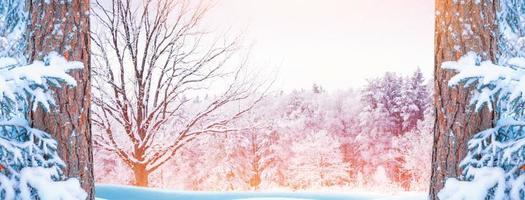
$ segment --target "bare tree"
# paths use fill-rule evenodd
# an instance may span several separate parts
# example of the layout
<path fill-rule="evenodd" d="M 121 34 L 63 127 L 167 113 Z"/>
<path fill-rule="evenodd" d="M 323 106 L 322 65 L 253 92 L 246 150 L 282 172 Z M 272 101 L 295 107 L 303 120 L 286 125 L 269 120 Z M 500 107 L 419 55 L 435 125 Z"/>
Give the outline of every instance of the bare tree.
<path fill-rule="evenodd" d="M 114 0 L 110 2 L 96 0 L 93 4 L 92 19 L 95 24 L 92 28 L 93 58 L 93 73 L 94 77 L 93 90 L 93 125 L 101 131 L 95 134 L 94 143 L 104 149 L 115 154 L 133 171 L 136 185 L 147 186 L 149 175 L 175 156 L 180 148 L 204 133 L 220 133 L 230 131 L 228 124 L 252 108 L 263 96 L 254 94 L 263 86 L 243 75 L 246 71 L 245 64 L 242 60 L 238 66 L 229 67 L 238 45 L 235 37 L 230 43 L 224 38 L 215 39 L 208 33 L 200 31 L 200 23 L 209 7 L 201 3 L 172 0 Z M 191 100 L 187 97 L 209 91 L 215 91 L 221 88 L 222 92 L 213 94 L 214 98 L 206 100 L 199 109 L 189 105 Z M 235 112 L 228 111 L 224 108 L 233 104 L 239 105 Z"/>

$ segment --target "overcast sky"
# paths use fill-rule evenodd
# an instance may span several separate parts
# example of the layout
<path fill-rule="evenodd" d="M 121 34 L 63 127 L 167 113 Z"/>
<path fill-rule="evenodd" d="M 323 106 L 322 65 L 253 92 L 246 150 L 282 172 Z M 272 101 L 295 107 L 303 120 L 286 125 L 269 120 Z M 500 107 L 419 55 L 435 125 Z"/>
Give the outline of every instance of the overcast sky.
<path fill-rule="evenodd" d="M 258 66 L 279 67 L 279 80 L 276 86 L 286 90 L 298 88 L 310 88 L 313 83 L 317 83 L 330 90 L 343 89 L 362 86 L 367 78 L 377 77 L 388 71 L 409 74 L 419 66 L 427 77 L 431 75 L 433 66 L 433 53 L 434 5 L 432 0 L 217 0 L 216 4 L 208 15 L 206 23 L 217 29 L 229 29 L 233 32 L 244 32 L 244 42 L 253 44 L 250 55 L 251 63 Z"/>

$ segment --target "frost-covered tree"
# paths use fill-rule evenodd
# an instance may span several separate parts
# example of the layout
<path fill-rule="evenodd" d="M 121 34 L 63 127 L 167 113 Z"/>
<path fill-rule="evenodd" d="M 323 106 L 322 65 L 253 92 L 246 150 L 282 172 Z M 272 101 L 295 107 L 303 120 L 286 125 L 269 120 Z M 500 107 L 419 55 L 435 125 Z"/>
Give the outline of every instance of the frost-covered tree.
<path fill-rule="evenodd" d="M 288 177 L 289 181 L 289 186 L 295 189 L 320 188 L 336 185 L 341 185 L 345 183 L 348 176 L 347 171 L 349 164 L 344 162 L 340 148 L 340 143 L 331 135 L 325 131 L 318 132 L 304 133 L 302 134 L 307 134 L 304 138 L 299 139 L 292 144 L 292 150 L 293 154 L 289 159 Z"/>
<path fill-rule="evenodd" d="M 257 123 L 257 126 L 250 125 L 250 127 L 242 130 L 230 132 L 226 134 L 221 134 L 207 135 L 189 145 L 181 151 L 181 158 L 175 166 L 175 171 L 180 171 L 188 175 L 188 177 L 177 181 L 190 181 L 186 183 L 189 188 L 202 190 L 211 189 L 224 191 L 225 190 L 256 190 L 269 187 L 275 185 L 276 175 L 282 162 L 280 155 L 278 141 L 279 137 L 277 132 L 273 131 L 259 122 L 243 117 L 238 124 L 251 123 Z M 250 112 L 249 118 L 258 116 Z M 164 168 L 173 170 L 173 166 Z M 264 118 L 260 120 L 266 120 L 269 118 Z"/>
<path fill-rule="evenodd" d="M 375 109 L 365 112 L 372 115 L 359 115 L 367 103 L 361 100 L 362 94 L 357 90 L 328 91 L 316 89 L 322 86 L 268 95 L 252 109 L 227 126 L 237 129 L 225 133 L 201 135 L 198 140 L 193 140 L 180 148 L 175 157 L 151 174 L 150 186 L 194 190 L 238 191 L 255 190 L 269 190 L 285 188 L 308 189 L 336 186 L 350 186 L 354 188 L 366 187 L 376 189 L 388 187 L 389 191 L 400 190 L 402 184 L 411 189 L 426 190 L 424 184 L 428 181 L 429 167 L 420 163 L 427 162 L 430 157 L 429 150 L 432 142 L 428 128 L 432 126 L 433 118 L 428 116 L 409 132 L 403 132 L 398 136 L 393 135 L 388 127 L 378 126 L 389 114 L 386 109 Z M 319 158 L 318 152 L 329 155 L 331 160 L 339 159 L 334 166 L 344 165 L 335 174 L 325 173 L 325 183 L 315 180 L 316 176 L 320 177 L 321 169 L 311 172 L 300 167 L 304 166 L 315 167 L 311 158 Z M 112 183 L 109 179 L 119 181 L 126 173 L 115 173 L 104 168 L 98 168 L 100 176 L 108 175 L 97 179 Z M 215 97 L 211 96 L 203 97 L 190 99 L 185 111 L 190 112 Z M 411 79 L 398 76 L 401 97 L 405 93 L 403 84 Z M 233 104 L 222 109 L 229 112 L 239 110 L 238 105 Z M 428 103 L 429 96 L 420 102 Z M 97 157 L 115 157 L 111 154 Z M 327 154 L 327 148 L 334 151 Z M 302 180 L 307 180 L 305 184 L 301 185 Z M 107 158 L 103 158 L 107 162 L 112 162 Z M 376 181 L 369 178 L 375 176 Z"/>
<path fill-rule="evenodd" d="M 113 153 L 134 172 L 136 186 L 148 186 L 149 175 L 173 158 L 182 147 L 204 134 L 213 133 L 223 133 L 237 129 L 228 125 L 250 109 L 261 99 L 262 93 L 255 94 L 262 86 L 253 76 L 248 75 L 244 60 L 238 63 L 232 58 L 239 47 L 237 39 L 215 38 L 199 26 L 208 9 L 206 2 L 195 2 L 176 0 L 124 0 L 104 1 L 98 0 L 93 2 L 92 17 L 96 24 L 92 29 L 93 55 L 94 95 L 93 124 L 98 130 L 94 138 L 95 145 Z M 205 91 L 213 91 L 214 95 L 205 101 L 190 106 L 193 97 Z M 236 105 L 236 109 L 226 109 L 230 105 Z"/>
<path fill-rule="evenodd" d="M 423 119 L 425 110 L 429 106 L 428 89 L 424 82 L 423 75 L 419 69 L 414 72 L 412 76 L 403 77 L 393 73 L 387 73 L 383 76 L 375 79 L 371 79 L 362 91 L 361 104 L 363 108 L 359 114 L 359 134 L 357 135 L 355 145 L 359 147 L 358 151 L 360 155 L 360 162 L 357 166 L 360 172 L 366 175 L 371 175 L 376 172 L 378 167 L 381 167 L 387 171 L 387 174 L 392 181 L 402 184 L 405 189 L 409 189 L 410 185 L 410 174 L 403 167 L 407 161 L 403 153 L 406 147 L 399 143 L 392 142 L 399 138 L 406 138 L 405 134 L 412 131 L 417 132 L 417 123 Z"/>
<path fill-rule="evenodd" d="M 255 190 L 269 188 L 276 186 L 279 178 L 283 170 L 283 164 L 286 157 L 284 147 L 282 143 L 283 139 L 279 128 L 276 128 L 280 122 L 279 119 L 274 117 L 278 110 L 273 104 L 279 96 L 270 96 L 261 102 L 258 106 L 241 117 L 234 124 L 235 127 L 242 127 L 238 130 L 229 132 L 227 134 L 206 136 L 206 143 L 202 145 L 202 160 L 211 161 L 216 164 L 207 164 L 210 166 L 202 166 L 196 169 L 194 174 L 202 174 L 203 185 L 202 188 L 206 188 L 212 185 L 221 186 L 228 186 L 217 189 L 228 190 Z M 223 150 L 218 152 L 211 147 L 219 148 Z M 204 168 L 209 172 L 197 172 Z"/>
<path fill-rule="evenodd" d="M 284 118 L 291 122 L 298 123 L 293 126 L 301 126 L 301 128 L 306 128 L 312 130 L 318 131 L 323 128 L 322 125 L 326 116 L 326 110 L 321 109 L 323 99 L 327 94 L 322 92 L 321 86 L 315 85 L 315 83 L 311 90 L 306 90 L 302 89 L 293 91 L 283 99 L 286 104 L 284 108 L 286 112 Z"/>
<path fill-rule="evenodd" d="M 119 184 L 133 185 L 132 173 L 126 165 L 120 160 L 115 158 L 115 157 L 111 152 L 107 152 L 102 149 L 95 149 L 98 147 L 94 147 L 94 151 L 98 153 L 94 158 L 94 171 L 97 173 L 94 173 L 94 179 L 96 183 Z"/>
<path fill-rule="evenodd" d="M 430 171 L 432 151 L 432 144 L 434 120 L 433 108 L 429 106 L 424 113 L 424 117 L 422 120 L 418 120 L 416 127 L 410 131 L 399 137 L 394 138 L 394 145 L 397 149 L 402 162 L 399 170 L 397 179 L 400 185 L 406 190 L 427 191 L 430 178 Z"/>
<path fill-rule="evenodd" d="M 193 190 L 233 191 L 236 190 L 248 190 L 249 187 L 247 183 L 239 173 L 238 162 L 232 159 L 236 158 L 234 155 L 236 151 L 236 146 L 233 142 L 235 140 L 233 135 L 215 134 L 211 135 L 204 135 L 198 140 L 192 141 L 192 143 L 185 146 L 180 152 L 178 159 L 174 160 L 176 165 L 169 167 L 165 167 L 165 169 L 176 171 L 182 175 L 178 180 L 173 180 L 179 182 L 184 181 L 187 188 Z"/>
<path fill-rule="evenodd" d="M 401 115 L 403 119 L 403 131 L 406 132 L 413 130 L 417 125 L 418 121 L 423 120 L 425 111 L 429 104 L 428 93 L 428 89 L 425 83 L 424 79 L 423 74 L 419 68 L 411 76 L 406 78 L 403 83 L 400 100 L 401 108 Z"/>
<path fill-rule="evenodd" d="M 55 109 L 55 101 L 52 88 L 59 86 L 60 82 L 72 87 L 76 85 L 75 79 L 65 72 L 84 68 L 81 62 L 70 62 L 55 53 L 48 54 L 42 61 L 34 61 L 29 65 L 25 53 L 26 27 L 29 20 L 24 1 L 1 1 L 0 6 L 0 125 L 0 199 L 12 200 L 19 199 L 27 200 L 34 199 L 50 200 L 59 199 L 75 200 L 74 199 L 86 199 L 87 193 L 80 187 L 80 183 L 76 178 L 66 179 L 63 171 L 65 164 L 58 155 L 58 144 L 48 133 L 31 127 L 28 117 L 29 112 L 33 111 L 39 107 L 47 111 Z"/>
<path fill-rule="evenodd" d="M 381 121 L 376 121 L 378 128 L 391 134 L 398 135 L 402 133 L 403 123 L 403 119 L 401 111 L 403 105 L 401 100 L 403 78 L 394 73 L 388 72 L 383 76 L 369 81 L 362 92 L 362 102 L 365 106 L 363 113 L 366 115 L 375 113 L 384 116 L 376 116 Z M 366 126 L 371 128 L 374 126 Z"/>
<path fill-rule="evenodd" d="M 360 132 L 355 139 L 359 154 L 361 163 L 357 166 L 361 172 L 368 175 L 373 173 L 377 167 L 384 164 L 390 159 L 391 145 L 391 138 L 394 137 L 388 130 L 389 124 L 386 124 L 384 120 L 388 118 L 387 111 L 381 105 L 375 109 L 365 112 L 359 113 L 360 121 Z"/>
<path fill-rule="evenodd" d="M 402 78 L 393 73 L 386 73 L 384 76 L 369 80 L 368 84 L 363 88 L 361 96 L 361 105 L 363 105 L 363 109 L 359 114 L 359 133 L 355 139 L 361 162 L 356 166 L 364 175 L 370 175 L 374 173 L 379 166 L 387 167 L 386 165 L 393 162 L 389 161 L 392 157 L 392 150 L 391 138 L 401 134 L 403 122 L 401 115 L 401 94 Z M 388 167 L 388 170 L 392 169 Z M 370 159 L 372 157 L 375 159 Z"/>
<path fill-rule="evenodd" d="M 261 185 L 269 185 L 269 181 L 273 180 L 273 175 L 277 172 L 281 158 L 279 157 L 277 143 L 279 137 L 278 133 L 268 128 L 256 127 L 240 131 L 240 133 L 236 134 L 238 140 L 233 140 L 237 145 L 232 161 L 236 164 L 238 176 L 242 178 L 252 190 L 258 190 Z M 252 123 L 258 123 L 257 121 L 249 120 Z"/>
<path fill-rule="evenodd" d="M 333 134 L 339 141 L 341 145 L 341 151 L 343 154 L 343 158 L 346 163 L 351 163 L 353 167 L 348 168 L 348 171 L 350 182 L 355 181 L 359 170 L 358 166 L 360 161 L 358 151 L 360 147 L 359 143 L 356 139 L 360 132 L 359 119 L 358 113 L 360 113 L 362 109 L 362 104 L 360 101 L 360 96 L 359 91 L 352 89 L 334 92 L 331 96 L 324 97 L 322 109 L 326 109 L 327 113 L 325 125 L 325 130 Z"/>

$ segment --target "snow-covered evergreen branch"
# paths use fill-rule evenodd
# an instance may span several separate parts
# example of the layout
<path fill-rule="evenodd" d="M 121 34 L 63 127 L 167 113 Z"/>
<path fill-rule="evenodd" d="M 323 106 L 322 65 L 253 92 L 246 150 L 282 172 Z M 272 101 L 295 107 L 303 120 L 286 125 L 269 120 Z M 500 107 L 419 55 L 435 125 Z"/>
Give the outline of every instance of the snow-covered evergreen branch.
<path fill-rule="evenodd" d="M 30 127 L 26 118 L 27 112 L 32 104 L 34 110 L 38 104 L 50 111 L 54 102 L 51 86 L 58 87 L 61 81 L 73 87 L 76 83 L 74 79 L 65 72 L 70 70 L 82 68 L 82 64 L 77 62 L 69 62 L 55 53 L 52 53 L 42 61 L 37 61 L 31 64 L 19 66 L 17 60 L 11 57 L 0 58 L 0 102 L 1 106 L 0 125 L 0 198 L 5 199 L 86 199 L 86 194 L 80 187 L 79 181 L 75 179 L 63 180 L 61 168 L 65 166 L 64 162 L 58 157 L 56 141 L 47 133 Z"/>
<path fill-rule="evenodd" d="M 73 178 L 66 181 L 61 169 L 66 166 L 57 153 L 57 142 L 47 133 L 31 127 L 27 119 L 30 109 L 35 109 L 39 106 L 48 111 L 53 110 L 54 100 L 52 87 L 58 88 L 63 83 L 69 86 L 76 86 L 75 79 L 66 73 L 69 71 L 83 68 L 83 64 L 79 62 L 70 62 L 56 53 L 51 53 L 42 60 L 27 64 L 26 54 L 26 29 L 28 17 L 24 1 L 9 0 L 0 2 L 0 199 L 9 200 L 28 200 L 32 199 L 51 200 L 60 199 L 69 200 L 84 199 L 88 196 L 82 189 L 78 180 Z"/>
<path fill-rule="evenodd" d="M 475 89 L 470 102 L 478 111 L 485 105 L 499 114 L 495 127 L 477 133 L 468 143 L 468 154 L 459 165 L 463 168 L 463 176 L 458 180 L 454 178 L 448 179 L 443 190 L 439 194 L 440 199 L 524 199 L 525 177 L 523 173 L 525 162 L 525 135 L 523 129 L 525 125 L 525 118 L 523 106 L 525 105 L 525 59 L 520 57 L 508 59 L 502 66 L 488 61 L 482 61 L 479 56 L 474 53 L 468 53 L 457 61 L 443 63 L 442 67 L 459 72 L 448 81 L 450 86 L 461 84 L 465 87 L 473 86 Z"/>

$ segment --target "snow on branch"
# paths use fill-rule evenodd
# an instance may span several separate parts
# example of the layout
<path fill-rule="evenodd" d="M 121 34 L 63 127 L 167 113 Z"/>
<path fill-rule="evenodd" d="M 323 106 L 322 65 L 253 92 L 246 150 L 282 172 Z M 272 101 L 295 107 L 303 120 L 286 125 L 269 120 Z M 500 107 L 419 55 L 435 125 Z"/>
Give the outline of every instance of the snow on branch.
<path fill-rule="evenodd" d="M 23 66 L 18 66 L 19 64 L 16 59 L 9 57 L 0 58 L 0 86 L 0 96 L 3 100 L 1 101 L 14 102 L 23 98 L 34 98 L 35 104 L 33 107 L 34 110 L 40 103 L 45 109 L 49 109 L 50 105 L 54 103 L 54 100 L 50 91 L 50 86 L 56 87 L 60 87 L 60 82 L 63 82 L 71 86 L 76 86 L 76 80 L 66 73 L 71 70 L 84 68 L 82 62 L 69 62 L 64 57 L 60 56 L 54 51 L 44 58 L 44 61 L 36 61 L 31 64 Z"/>
<path fill-rule="evenodd" d="M 481 109 L 484 104 L 487 104 L 488 108 L 492 110 L 495 98 L 502 97 L 508 97 L 512 101 L 522 97 L 523 92 L 525 88 L 519 86 L 525 86 L 525 71 L 523 67 L 525 67 L 525 58 L 513 58 L 508 61 L 508 65 L 502 66 L 497 65 L 489 61 L 481 61 L 481 57 L 480 57 L 471 51 L 457 61 L 444 62 L 442 65 L 443 68 L 460 72 L 449 80 L 449 86 L 455 86 L 461 83 L 465 83 L 465 87 L 475 85 L 476 91 L 470 102 L 474 104 L 477 110 Z"/>
<path fill-rule="evenodd" d="M 23 65 L 18 60 L 11 57 L 0 57 L 0 190 L 0 198 L 8 200 L 33 199 L 51 200 L 56 199 L 84 199 L 88 196 L 82 189 L 78 180 L 74 178 L 66 179 L 62 174 L 62 169 L 65 165 L 58 155 L 57 148 L 57 142 L 47 133 L 30 127 L 26 117 L 31 105 L 34 110 L 39 105 L 49 111 L 54 103 L 51 87 L 60 87 L 60 83 L 64 83 L 70 86 L 76 86 L 75 79 L 66 73 L 71 70 L 84 68 L 81 62 L 70 62 L 56 53 L 51 53 L 41 61 L 36 61 L 31 64 Z"/>
<path fill-rule="evenodd" d="M 487 61 L 482 61 L 479 56 L 471 52 L 462 57 L 458 61 L 444 62 L 441 67 L 459 72 L 449 80 L 449 86 L 456 86 L 463 83 L 463 87 L 474 87 L 474 91 L 470 102 L 478 111 L 485 105 L 499 114 L 495 127 L 479 132 L 469 141 L 467 155 L 460 164 L 463 169 L 463 173 L 459 180 L 455 178 L 449 178 L 446 182 L 444 189 L 438 195 L 440 199 L 523 199 L 525 188 L 525 176 L 523 172 L 525 164 L 525 135 L 523 129 L 525 125 L 525 117 L 523 112 L 525 103 L 524 93 L 525 87 L 525 59 L 520 57 L 508 59 L 504 64 L 500 65 Z"/>

